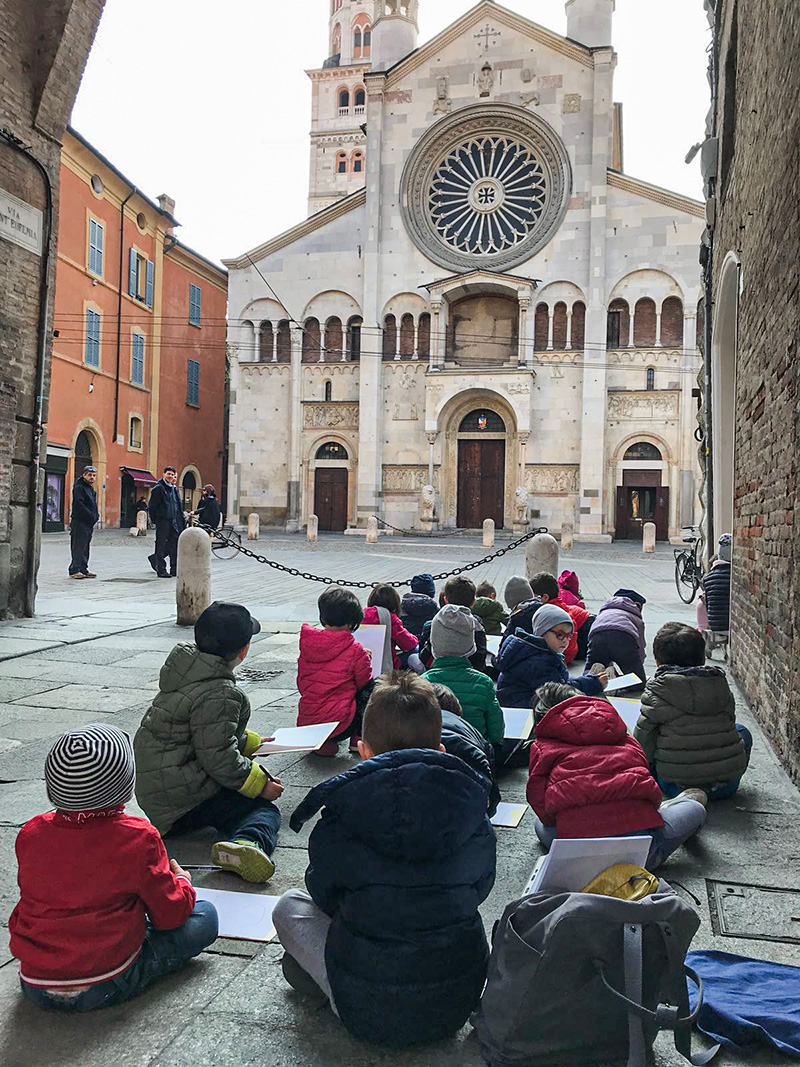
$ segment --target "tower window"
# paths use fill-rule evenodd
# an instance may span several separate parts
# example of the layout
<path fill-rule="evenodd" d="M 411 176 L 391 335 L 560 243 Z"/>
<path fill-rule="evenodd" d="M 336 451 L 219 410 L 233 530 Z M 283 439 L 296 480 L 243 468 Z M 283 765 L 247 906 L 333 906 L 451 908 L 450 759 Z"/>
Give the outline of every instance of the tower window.
<path fill-rule="evenodd" d="M 647 369 L 646 376 L 646 389 L 649 391 L 653 391 L 655 388 L 655 369 L 651 367 Z"/>
<path fill-rule="evenodd" d="M 345 88 L 339 91 L 338 96 L 338 105 L 340 113 L 348 111 L 350 106 L 350 94 L 349 89 Z"/>
<path fill-rule="evenodd" d="M 354 31 L 354 58 L 361 58 L 362 42 L 362 31 L 360 26 L 357 26 Z"/>
<path fill-rule="evenodd" d="M 326 380 L 324 384 L 324 400 L 328 402 L 332 400 L 332 383 L 330 380 Z"/>
<path fill-rule="evenodd" d="M 366 93 L 364 88 L 360 87 L 355 90 L 353 95 L 354 107 L 354 111 L 355 115 L 364 115 L 366 111 Z"/>
<path fill-rule="evenodd" d="M 344 151 L 340 151 L 337 155 L 336 160 L 336 172 L 339 174 L 346 174 L 348 170 L 348 165 L 347 156 Z"/>
<path fill-rule="evenodd" d="M 352 159 L 352 169 L 353 173 L 362 173 L 364 168 L 363 169 L 364 158 L 363 153 L 361 150 L 354 152 Z"/>

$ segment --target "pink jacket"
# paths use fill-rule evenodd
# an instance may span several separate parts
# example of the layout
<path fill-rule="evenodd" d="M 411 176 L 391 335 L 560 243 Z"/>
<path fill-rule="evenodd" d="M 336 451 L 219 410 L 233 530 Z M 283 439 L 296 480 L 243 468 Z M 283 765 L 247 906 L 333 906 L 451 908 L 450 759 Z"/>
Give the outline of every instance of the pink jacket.
<path fill-rule="evenodd" d="M 400 665 L 397 649 L 407 652 L 413 651 L 419 644 L 417 637 L 409 631 L 404 628 L 400 619 L 397 615 L 391 612 L 391 633 L 393 666 L 397 669 Z M 364 612 L 363 625 L 381 625 L 377 607 L 367 607 Z"/>
<path fill-rule="evenodd" d="M 586 605 L 579 595 L 580 591 L 578 575 L 574 572 L 570 571 L 565 571 L 558 577 L 558 583 L 561 590 L 561 598 L 566 606 L 576 606 L 585 609 Z"/>
<path fill-rule="evenodd" d="M 301 726 L 336 721 L 340 723 L 339 733 L 350 725 L 354 717 L 356 692 L 366 686 L 373 676 L 369 656 L 351 632 L 323 630 L 304 623 L 301 631 L 297 678 L 297 685 L 300 695 L 297 723 Z"/>

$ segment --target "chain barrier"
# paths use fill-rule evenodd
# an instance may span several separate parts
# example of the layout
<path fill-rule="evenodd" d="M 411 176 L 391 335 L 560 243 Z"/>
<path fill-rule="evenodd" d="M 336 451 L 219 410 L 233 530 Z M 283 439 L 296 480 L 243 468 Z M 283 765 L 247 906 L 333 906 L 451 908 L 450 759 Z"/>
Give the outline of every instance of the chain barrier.
<path fill-rule="evenodd" d="M 248 549 L 242 545 L 222 535 L 219 531 L 203 525 L 202 528 L 213 535 L 214 539 L 237 551 L 243 555 L 282 573 L 330 586 L 359 589 L 372 589 L 375 583 L 362 581 L 350 581 L 321 576 L 286 566 Z M 442 581 L 475 569 L 503 556 L 521 546 L 538 534 L 549 532 L 547 527 L 541 527 L 524 535 L 495 552 L 483 558 L 448 572 L 432 575 L 434 581 Z M 396 589 L 410 586 L 411 579 L 405 581 L 381 583 Z"/>

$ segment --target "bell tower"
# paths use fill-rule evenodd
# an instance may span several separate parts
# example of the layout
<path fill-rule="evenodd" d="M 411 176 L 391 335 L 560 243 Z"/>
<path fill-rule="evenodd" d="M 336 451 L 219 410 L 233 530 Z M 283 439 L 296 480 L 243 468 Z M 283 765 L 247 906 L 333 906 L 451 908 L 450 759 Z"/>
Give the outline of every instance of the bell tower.
<path fill-rule="evenodd" d="M 373 23 L 372 60 L 374 70 L 386 70 L 416 49 L 419 34 L 418 23 L 419 0 L 374 0 Z"/>
<path fill-rule="evenodd" d="M 612 46 L 612 28 L 615 0 L 566 0 L 567 26 L 567 37 L 591 48 Z"/>
<path fill-rule="evenodd" d="M 374 0 L 330 0 L 331 8 L 329 31 L 329 52 L 323 67 L 346 66 L 370 62 Z"/>

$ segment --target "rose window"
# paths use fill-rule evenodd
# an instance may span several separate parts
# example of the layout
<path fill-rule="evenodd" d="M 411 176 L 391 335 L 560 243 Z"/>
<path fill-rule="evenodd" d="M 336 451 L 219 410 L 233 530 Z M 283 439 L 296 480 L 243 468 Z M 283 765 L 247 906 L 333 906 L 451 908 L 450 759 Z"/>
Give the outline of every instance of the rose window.
<path fill-rule="evenodd" d="M 487 136 L 474 139 L 453 149 L 437 168 L 430 186 L 429 210 L 437 232 L 443 241 L 461 252 L 488 256 L 500 253 L 517 245 L 533 231 L 542 216 L 547 200 L 546 177 L 541 163 L 531 149 L 506 137 Z"/>

